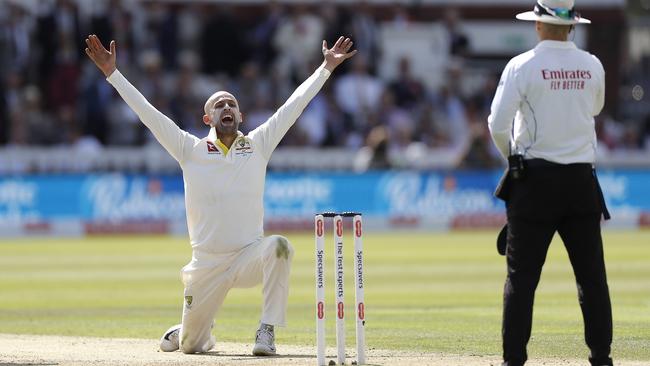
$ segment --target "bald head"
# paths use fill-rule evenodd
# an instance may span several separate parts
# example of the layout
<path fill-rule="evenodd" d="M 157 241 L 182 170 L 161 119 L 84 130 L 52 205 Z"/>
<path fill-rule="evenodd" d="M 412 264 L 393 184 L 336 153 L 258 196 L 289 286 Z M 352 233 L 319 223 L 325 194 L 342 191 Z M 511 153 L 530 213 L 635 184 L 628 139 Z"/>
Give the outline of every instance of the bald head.
<path fill-rule="evenodd" d="M 205 124 L 215 128 L 220 139 L 234 139 L 237 135 L 239 125 L 243 120 L 243 116 L 239 110 L 239 106 L 237 100 L 231 93 L 224 91 L 218 91 L 209 97 L 204 106 L 204 112 L 203 121 Z"/>
<path fill-rule="evenodd" d="M 224 98 L 234 100 L 238 107 L 238 102 L 234 96 L 230 93 L 226 91 L 217 91 L 208 98 L 204 106 L 204 109 L 205 115 L 210 115 L 210 111 L 213 109 L 215 104 L 219 99 Z"/>

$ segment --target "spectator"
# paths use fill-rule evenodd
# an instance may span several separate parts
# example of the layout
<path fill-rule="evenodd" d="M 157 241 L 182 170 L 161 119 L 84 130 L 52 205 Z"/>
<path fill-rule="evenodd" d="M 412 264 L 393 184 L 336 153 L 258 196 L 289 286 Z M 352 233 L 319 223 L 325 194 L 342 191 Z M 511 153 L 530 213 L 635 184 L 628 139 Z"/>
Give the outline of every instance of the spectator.
<path fill-rule="evenodd" d="M 371 170 L 382 170 L 391 168 L 390 160 L 388 154 L 388 132 L 384 126 L 379 125 L 370 130 L 368 135 L 365 146 L 359 150 L 355 157 L 354 168 L 355 172 L 363 172 Z"/>
<path fill-rule="evenodd" d="M 6 144 L 8 139 L 9 131 L 9 119 L 4 93 L 0 93 L 0 145 Z M 0 79 L 0 83 L 4 84 L 4 83 L 4 80 Z M 4 85 L 2 89 L 4 90 Z"/>
<path fill-rule="evenodd" d="M 84 74 L 81 79 L 80 92 L 81 101 L 80 106 L 81 114 L 80 129 L 84 134 L 93 136 L 98 141 L 103 144 L 107 144 L 108 128 L 109 123 L 108 118 L 108 109 L 110 105 L 113 93 L 102 77 L 95 72 Z"/>
<path fill-rule="evenodd" d="M 378 40 L 379 36 L 379 32 L 377 24 L 369 6 L 366 0 L 359 1 L 353 8 L 351 20 L 349 26 L 351 35 L 355 40 L 355 44 L 361 56 L 370 62 L 369 69 L 374 70 L 376 65 L 374 63 L 377 59 L 379 55 Z"/>
<path fill-rule="evenodd" d="M 242 108 L 247 108 L 254 104 L 253 98 L 258 95 L 264 94 L 271 95 L 270 83 L 261 75 L 259 66 L 255 61 L 250 61 L 243 64 L 238 79 L 234 80 L 232 89 L 235 94 L 238 95 L 238 100 Z"/>
<path fill-rule="evenodd" d="M 295 4 L 293 10 L 289 18 L 280 24 L 273 39 L 273 44 L 278 55 L 282 55 L 276 61 L 280 71 L 282 74 L 290 77 L 292 81 L 302 80 L 311 73 L 310 67 L 320 56 L 319 52 L 313 51 L 311 45 L 318 44 L 323 40 L 324 28 L 322 19 L 312 14 L 307 5 L 301 4 Z"/>
<path fill-rule="evenodd" d="M 448 38 L 449 50 L 449 54 L 453 56 L 465 57 L 468 55 L 470 48 L 469 38 L 465 35 L 461 28 L 460 24 L 462 20 L 460 11 L 454 7 L 450 7 L 445 10 L 443 22 Z"/>
<path fill-rule="evenodd" d="M 465 107 L 460 97 L 456 94 L 454 90 L 444 85 L 433 99 L 433 108 L 434 120 L 438 129 L 444 134 L 445 138 L 452 146 L 457 147 L 463 146 L 467 143 L 469 136 L 467 125 L 467 120 L 465 112 Z"/>
<path fill-rule="evenodd" d="M 377 114 L 382 119 L 381 123 L 387 127 L 389 136 L 389 150 L 401 150 L 406 148 L 413 139 L 413 135 L 415 130 L 415 122 L 411 113 L 405 109 L 401 108 L 396 104 L 394 95 L 390 90 L 386 90 L 382 96 L 381 106 Z M 398 136 L 404 137 L 401 140 L 392 138 Z M 408 138 L 408 142 L 402 140 Z"/>
<path fill-rule="evenodd" d="M 88 63 L 81 63 L 76 48 L 85 27 L 104 38 L 114 38 L 120 47 L 119 62 L 128 73 L 139 76 L 136 85 L 153 101 L 161 101 L 184 129 L 204 134 L 191 100 L 204 99 L 215 89 L 235 89 L 242 105 L 250 107 L 243 130 L 254 127 L 286 99 L 307 70 L 311 70 L 313 55 L 304 53 L 302 43 L 311 45 L 342 31 L 354 37 L 359 54 L 332 82 L 304 111 L 301 123 L 283 141 L 284 146 L 294 144 L 315 146 L 358 147 L 367 144 L 370 132 L 382 127 L 392 144 L 412 147 L 416 141 L 428 149 L 467 152 L 465 165 L 484 165 L 480 136 L 485 132 L 473 124 L 473 114 L 483 115 L 489 107 L 499 78 L 490 71 L 469 67 L 477 64 L 463 61 L 471 49 L 471 42 L 463 27 L 462 17 L 456 6 L 443 9 L 441 23 L 449 39 L 449 53 L 462 63 L 451 62 L 450 69 L 439 72 L 449 78 L 441 90 L 431 90 L 414 73 L 415 58 L 397 57 L 399 74 L 391 81 L 376 73 L 381 59 L 378 17 L 406 30 L 415 29 L 413 20 L 421 15 L 407 5 L 397 5 L 389 16 L 378 12 L 386 6 L 360 0 L 349 5 L 327 2 L 286 6 L 277 0 L 254 6 L 256 12 L 242 12 L 248 5 L 205 2 L 173 3 L 108 0 L 93 2 L 78 0 L 53 0 L 42 2 L 7 0 L 0 3 L 0 144 L 48 144 L 52 141 L 50 124 L 69 141 L 90 135 L 103 144 L 139 146 L 147 139 L 131 113 L 113 100 L 113 92 L 96 72 L 87 73 Z M 641 52 L 633 56 L 627 66 L 620 106 L 608 105 L 612 113 L 597 124 L 600 153 L 618 150 L 637 150 L 650 145 L 650 119 L 647 123 L 650 58 Z M 296 48 L 285 53 L 298 56 L 278 60 L 275 51 L 284 48 Z M 44 127 L 37 138 L 32 137 L 35 126 Z M 39 115 L 44 117 L 42 126 L 35 122 Z M 229 39 L 225 47 L 217 40 Z M 394 105 L 383 105 L 393 98 Z"/>
<path fill-rule="evenodd" d="M 7 3 L 7 9 L 6 19 L 2 20 L 4 24 L 0 33 L 0 80 L 4 79 L 7 71 L 18 72 L 25 77 L 29 63 L 31 43 L 30 37 L 34 25 L 28 16 L 27 12 L 22 3 Z"/>
<path fill-rule="evenodd" d="M 383 82 L 378 78 L 370 74 L 368 69 L 367 60 L 361 55 L 359 55 L 352 60 L 352 68 L 350 72 L 339 78 L 335 85 L 335 89 L 336 101 L 346 115 L 347 119 L 352 122 L 353 129 L 357 131 L 361 131 L 367 126 L 369 118 L 369 114 L 375 111 L 379 108 L 382 94 L 384 90 Z"/>
<path fill-rule="evenodd" d="M 258 90 L 257 93 L 252 100 L 251 111 L 246 114 L 244 121 L 242 124 L 242 132 L 245 134 L 253 130 L 270 118 L 274 113 L 270 99 L 270 94 Z"/>
<path fill-rule="evenodd" d="M 353 38 L 354 36 L 351 32 L 347 32 L 347 23 L 344 22 L 349 18 L 343 15 L 335 3 L 331 2 L 323 2 L 319 8 L 319 16 L 325 25 L 324 29 L 323 38 L 330 43 L 334 43 L 340 34 L 350 34 Z M 354 17 L 351 18 L 353 22 L 364 14 L 355 13 Z M 359 43 L 359 41 L 355 41 L 355 45 Z"/>
<path fill-rule="evenodd" d="M 2 92 L 3 107 L 5 110 L 4 114 L 6 117 L 5 128 L 8 142 L 12 144 L 22 144 L 26 143 L 26 134 L 24 124 L 21 119 L 22 111 L 24 107 L 24 80 L 20 73 L 16 72 L 9 72 L 6 78 Z"/>
<path fill-rule="evenodd" d="M 501 162 L 499 154 L 492 143 L 489 130 L 484 122 L 489 114 L 480 108 L 481 104 L 481 100 L 473 99 L 466 103 L 467 107 L 466 111 L 469 129 L 469 142 L 462 158 L 460 168 L 483 169 L 495 168 L 501 166 Z"/>
<path fill-rule="evenodd" d="M 421 103 L 425 95 L 425 89 L 423 84 L 412 75 L 411 68 L 411 61 L 406 57 L 399 58 L 398 67 L 398 78 L 392 82 L 389 87 L 395 97 L 396 104 L 400 107 L 408 109 L 413 108 Z"/>
<path fill-rule="evenodd" d="M 251 43 L 251 48 L 253 51 L 252 57 L 254 61 L 266 68 L 275 60 L 276 53 L 272 43 L 279 25 L 285 21 L 285 15 L 283 6 L 276 1 L 271 1 L 267 3 L 267 8 L 265 12 L 266 16 L 263 20 L 254 27 L 250 35 Z"/>
<path fill-rule="evenodd" d="M 75 60 L 74 50 L 73 49 L 74 45 L 65 40 L 57 53 L 57 58 L 53 64 L 47 86 L 47 99 L 50 107 L 56 110 L 65 107 L 75 110 L 79 94 L 79 87 L 81 75 L 81 71 L 79 65 Z"/>
<path fill-rule="evenodd" d="M 391 25 L 396 28 L 402 29 L 406 29 L 410 26 L 412 22 L 412 18 L 406 5 L 399 3 L 394 3 L 392 11 L 392 17 L 390 21 Z"/>
<path fill-rule="evenodd" d="M 345 114 L 337 103 L 332 88 L 326 88 L 321 94 L 325 97 L 325 101 L 327 105 L 327 121 L 325 124 L 327 128 L 327 132 L 326 137 L 323 143 L 324 146 L 338 146 L 343 145 L 350 146 L 349 142 L 353 133 L 352 128 L 346 125 L 346 121 Z"/>
<path fill-rule="evenodd" d="M 303 135 L 305 145 L 314 146 L 322 146 L 327 136 L 327 128 L 328 110 L 327 97 L 321 94 L 320 94 L 315 97 L 305 109 L 298 121 L 297 128 Z"/>
<path fill-rule="evenodd" d="M 34 54 L 37 65 L 37 69 L 40 79 L 42 91 L 45 91 L 55 66 L 62 57 L 57 50 L 67 53 L 66 57 L 71 57 L 70 63 L 77 64 L 79 60 L 78 52 L 70 51 L 70 49 L 76 50 L 80 48 L 82 43 L 82 33 L 80 24 L 77 4 L 71 0 L 57 0 L 55 4 L 37 19 L 35 42 L 43 50 L 48 50 L 45 52 L 38 52 Z"/>
<path fill-rule="evenodd" d="M 50 145 L 58 143 L 59 136 L 59 132 L 52 116 L 43 109 L 42 97 L 38 88 L 32 85 L 24 88 L 24 109 L 22 114 L 24 114 L 24 126 L 20 127 L 25 129 L 26 136 L 29 136 L 29 143 L 41 146 Z"/>
<path fill-rule="evenodd" d="M 114 93 L 108 108 L 108 135 L 107 140 L 110 145 L 132 146 L 142 142 L 144 132 L 137 116 L 119 97 L 119 95 Z M 105 83 L 105 80 L 101 80 Z"/>
<path fill-rule="evenodd" d="M 196 129 L 196 122 L 200 120 L 202 115 L 200 110 L 194 107 L 204 98 L 196 91 L 200 90 L 198 84 L 196 73 L 196 64 L 191 55 L 186 56 L 184 64 L 176 76 L 170 97 L 170 111 L 174 121 L 177 121 L 180 127 L 187 131 L 192 131 Z"/>
<path fill-rule="evenodd" d="M 149 49 L 140 53 L 139 58 L 139 65 L 141 70 L 143 71 L 138 80 L 139 85 L 143 95 L 150 97 L 156 93 L 164 92 L 168 89 L 166 83 L 167 79 L 162 68 L 162 61 L 161 56 L 156 49 Z"/>
<path fill-rule="evenodd" d="M 147 15 L 146 30 L 147 38 L 144 43 L 150 46 L 154 46 L 156 50 L 161 56 L 162 68 L 167 71 L 175 69 L 178 49 L 178 13 L 177 9 L 178 5 L 172 5 L 162 2 L 150 2 L 146 4 L 145 13 Z"/>
<path fill-rule="evenodd" d="M 243 35 L 245 34 L 244 29 L 240 22 L 233 14 L 232 5 L 226 4 L 219 4 L 215 12 L 215 7 L 207 7 L 205 8 L 208 13 L 208 18 L 201 32 L 200 48 L 201 52 L 203 72 L 210 74 L 223 72 L 230 76 L 234 76 L 239 72 L 239 68 L 242 62 L 247 59 L 249 53 Z M 223 44 L 224 40 L 228 42 Z"/>
<path fill-rule="evenodd" d="M 642 140 L 642 145 L 646 150 L 650 150 L 650 114 L 648 114 L 645 119 L 643 123 L 641 136 Z"/>
<path fill-rule="evenodd" d="M 436 149 L 450 145 L 450 139 L 448 135 L 442 131 L 441 125 L 436 119 L 438 114 L 435 111 L 432 103 L 425 103 L 419 116 L 416 129 L 417 140 L 423 143 L 427 147 L 431 149 Z"/>

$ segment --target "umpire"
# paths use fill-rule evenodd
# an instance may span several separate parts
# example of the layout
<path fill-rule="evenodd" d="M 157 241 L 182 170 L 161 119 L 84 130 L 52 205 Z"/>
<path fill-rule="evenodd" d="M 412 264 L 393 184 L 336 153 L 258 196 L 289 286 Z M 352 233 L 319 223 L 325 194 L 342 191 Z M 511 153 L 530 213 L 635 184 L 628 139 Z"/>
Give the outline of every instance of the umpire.
<path fill-rule="evenodd" d="M 576 278 L 579 301 L 584 319 L 585 339 L 591 352 L 589 360 L 593 366 L 613 365 L 610 355 L 612 336 L 612 319 L 600 228 L 601 217 L 610 218 L 594 171 L 596 139 L 593 117 L 601 112 L 604 102 L 604 68 L 596 57 L 578 48 L 567 39 L 575 24 L 591 22 L 574 11 L 574 0 L 539 0 L 532 11 L 518 14 L 516 19 L 534 21 L 540 42 L 535 48 L 512 59 L 503 71 L 492 105 L 488 123 L 493 140 L 503 156 L 507 158 L 509 167 L 495 194 L 506 202 L 508 224 L 500 236 L 507 244 L 507 276 L 504 288 L 504 304 L 502 329 L 504 366 L 521 366 L 528 360 L 526 348 L 531 332 L 534 296 L 552 237 L 557 231 L 564 243 Z"/>

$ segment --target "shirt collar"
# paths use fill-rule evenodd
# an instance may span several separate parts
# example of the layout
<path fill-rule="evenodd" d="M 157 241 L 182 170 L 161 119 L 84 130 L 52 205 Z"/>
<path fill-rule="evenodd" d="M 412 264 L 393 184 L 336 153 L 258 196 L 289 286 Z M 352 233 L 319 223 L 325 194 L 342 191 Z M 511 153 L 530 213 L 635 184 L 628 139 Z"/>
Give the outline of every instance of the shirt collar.
<path fill-rule="evenodd" d="M 577 48 L 575 44 L 573 42 L 569 41 L 542 40 L 544 41 L 539 42 L 537 46 L 535 47 L 536 49 L 547 48 L 570 49 L 575 49 Z"/>
<path fill-rule="evenodd" d="M 212 127 L 211 127 L 210 131 L 207 137 L 210 142 L 216 143 L 216 142 L 218 138 L 216 130 L 216 128 Z M 237 139 L 245 135 L 240 131 L 237 131 Z"/>

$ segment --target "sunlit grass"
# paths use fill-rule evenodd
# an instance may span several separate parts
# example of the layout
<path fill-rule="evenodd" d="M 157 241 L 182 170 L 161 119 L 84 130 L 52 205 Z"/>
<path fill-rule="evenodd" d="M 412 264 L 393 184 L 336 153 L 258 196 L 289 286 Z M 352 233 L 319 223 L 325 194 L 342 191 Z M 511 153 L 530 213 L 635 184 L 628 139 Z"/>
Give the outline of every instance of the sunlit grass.
<path fill-rule="evenodd" d="M 186 239 L 173 237 L 113 237 L 109 238 L 57 239 L 0 241 L 0 319 L 3 333 L 51 334 L 112 337 L 158 338 L 169 325 L 180 322 L 182 293 L 179 271 L 192 255 Z M 374 348 L 489 355 L 500 355 L 502 287 L 505 275 L 505 263 L 494 248 L 494 233 L 462 233 L 412 234 L 382 233 L 365 235 L 364 239 L 367 333 L 368 346 Z M 615 320 L 614 356 L 619 359 L 650 360 L 650 232 L 606 232 L 605 237 L 607 267 Z M 531 356 L 586 358 L 582 322 L 573 275 L 563 246 L 556 240 L 551 248 L 537 293 L 533 331 L 529 352 Z M 313 345 L 315 336 L 314 305 L 314 239 L 309 234 L 289 234 L 289 238 L 296 250 L 292 272 L 287 328 L 277 330 L 278 343 Z M 216 322 L 215 333 L 219 340 L 251 342 L 260 316 L 261 287 L 250 289 L 232 289 Z M 348 239 L 346 284 L 348 344 L 354 345 L 352 256 Z M 328 251 L 326 274 L 328 317 L 327 339 L 334 345 L 332 254 Z"/>

